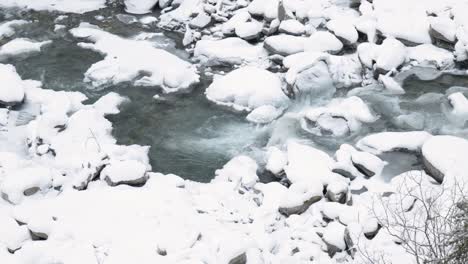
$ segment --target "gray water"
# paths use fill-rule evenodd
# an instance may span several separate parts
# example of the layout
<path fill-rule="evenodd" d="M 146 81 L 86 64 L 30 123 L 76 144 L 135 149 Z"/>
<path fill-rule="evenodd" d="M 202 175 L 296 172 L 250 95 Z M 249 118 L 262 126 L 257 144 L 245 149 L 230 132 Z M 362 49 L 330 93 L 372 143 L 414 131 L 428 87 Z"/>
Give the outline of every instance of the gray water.
<path fill-rule="evenodd" d="M 59 14 L 44 12 L 5 10 L 0 10 L 0 20 L 25 19 L 36 21 L 23 27 L 11 38 L 26 37 L 38 41 L 53 40 L 52 44 L 45 47 L 41 53 L 26 57 L 10 59 L 1 63 L 13 63 L 23 79 L 33 79 L 42 81 L 44 89 L 79 91 L 87 95 L 90 103 L 107 93 L 113 91 L 131 99 L 121 107 L 121 114 L 108 117 L 114 126 L 113 134 L 120 144 L 135 144 L 152 146 L 149 153 L 153 171 L 176 174 L 187 179 L 206 182 L 213 178 L 215 170 L 222 167 L 229 159 L 238 154 L 247 154 L 258 159 L 262 164 L 261 150 L 264 146 L 284 143 L 290 137 L 295 137 L 309 144 L 315 145 L 332 155 L 342 143 L 354 143 L 368 133 L 384 131 L 401 131 L 412 130 L 394 123 L 394 116 L 404 113 L 420 113 L 427 118 L 423 129 L 436 134 L 440 132 L 440 127 L 446 120 L 440 109 L 440 103 L 433 105 L 414 105 L 414 99 L 427 92 L 444 93 L 451 86 L 468 86 L 468 77 L 462 76 L 442 75 L 434 80 L 426 81 L 410 76 L 403 85 L 407 93 L 402 96 L 389 96 L 377 94 L 362 97 L 381 118 L 375 123 L 369 126 L 364 126 L 361 132 L 346 138 L 320 137 L 310 135 L 300 129 L 296 120 L 284 117 L 269 126 L 256 126 L 245 121 L 245 114 L 235 112 L 215 105 L 206 99 L 203 92 L 212 79 L 204 74 L 202 69 L 200 83 L 185 93 L 162 95 L 160 99 L 153 99 L 153 95 L 161 93 L 159 87 L 135 87 L 129 83 L 97 89 L 83 82 L 84 73 L 94 63 L 103 58 L 98 53 L 80 48 L 76 45 L 78 41 L 68 33 L 69 29 L 78 26 L 80 22 L 93 23 L 110 32 L 125 37 L 131 37 L 141 32 L 161 32 L 166 35 L 153 38 L 153 43 L 184 59 L 188 59 L 189 55 L 180 46 L 180 36 L 159 30 L 155 26 L 143 27 L 140 23 L 128 24 L 119 21 L 115 15 L 123 12 L 122 7 L 112 7 L 82 15 L 70 15 L 60 23 L 68 26 L 66 31 L 53 32 L 54 20 Z M 389 155 L 384 158 L 396 166 L 386 168 L 386 174 L 392 174 L 419 167 L 418 160 L 400 155 Z M 272 181 L 266 174 L 262 174 L 262 181 Z M 96 15 L 102 15 L 104 19 L 96 19 Z M 0 42 L 1 45 L 9 39 Z"/>

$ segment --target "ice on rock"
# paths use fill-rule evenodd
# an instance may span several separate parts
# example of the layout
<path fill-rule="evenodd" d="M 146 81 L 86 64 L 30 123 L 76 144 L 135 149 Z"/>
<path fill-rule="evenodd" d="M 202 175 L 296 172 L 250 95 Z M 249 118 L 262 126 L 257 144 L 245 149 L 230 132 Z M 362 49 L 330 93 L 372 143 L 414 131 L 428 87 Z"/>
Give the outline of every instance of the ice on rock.
<path fill-rule="evenodd" d="M 468 99 L 461 92 L 457 92 L 457 93 L 450 94 L 448 97 L 449 102 L 452 109 L 447 113 L 449 119 L 455 124 L 461 127 L 463 127 L 468 119 Z"/>
<path fill-rule="evenodd" d="M 331 100 L 328 105 L 319 107 L 311 107 L 303 111 L 303 118 L 301 121 L 301 127 L 305 130 L 317 135 L 330 134 L 336 136 L 344 136 L 356 132 L 361 128 L 362 124 L 372 123 L 376 121 L 379 117 L 373 114 L 370 108 L 366 105 L 362 99 L 356 96 L 354 96 L 347 98 L 338 98 Z M 327 117 L 328 119 L 318 123 L 319 119 Z M 345 121 L 343 122 L 335 119 L 341 119 Z M 326 125 L 323 128 L 320 124 Z"/>
<path fill-rule="evenodd" d="M 306 30 L 304 25 L 298 21 L 294 19 L 290 19 L 282 21 L 281 22 L 279 27 L 279 31 L 286 34 L 294 35 L 299 36 L 305 33 Z"/>
<path fill-rule="evenodd" d="M 1 84 L 0 93 L 0 104 L 8 106 L 16 105 L 24 101 L 26 81 L 23 81 L 16 71 L 15 67 L 11 65 L 0 64 L 0 86 Z"/>
<path fill-rule="evenodd" d="M 231 107 L 239 111 L 251 111 L 262 106 L 269 105 L 279 109 L 286 107 L 289 101 L 288 97 L 283 93 L 281 81 L 278 76 L 266 70 L 254 67 L 248 66 L 233 71 L 224 76 L 217 77 L 210 86 L 206 89 L 205 93 L 208 99 L 218 104 Z"/>
<path fill-rule="evenodd" d="M 154 47 L 151 42 L 127 39 L 108 33 L 95 26 L 85 23 L 70 31 L 75 37 L 87 39 L 93 43 L 79 43 L 81 47 L 89 49 L 105 54 L 104 60 L 97 62 L 90 67 L 85 74 L 85 81 L 91 82 L 95 86 L 107 85 L 136 80 L 134 85 L 147 86 L 161 86 L 165 92 L 172 92 L 187 88 L 199 81 L 199 77 L 194 66 L 189 63 L 166 51 Z M 147 76 L 141 77 L 142 73 Z"/>
<path fill-rule="evenodd" d="M 265 105 L 258 107 L 253 110 L 246 117 L 247 120 L 253 123 L 261 124 L 265 124 L 270 123 L 282 115 L 283 111 L 282 109 L 279 109 L 271 105 Z"/>
<path fill-rule="evenodd" d="M 304 51 L 309 52 L 323 52 L 338 53 L 343 47 L 342 43 L 336 36 L 329 32 L 325 31 L 318 31 L 314 33 L 304 41 Z"/>
<path fill-rule="evenodd" d="M 146 165 L 138 161 L 134 160 L 125 160 L 123 161 L 111 161 L 109 165 L 106 165 L 100 174 L 101 179 L 107 182 L 110 186 L 114 186 L 124 184 L 135 186 L 139 186 L 145 183 L 147 179 L 146 173 L 148 169 Z"/>
<path fill-rule="evenodd" d="M 278 35 L 267 37 L 264 42 L 264 46 L 266 50 L 273 54 L 278 54 L 284 56 L 286 56 L 304 51 L 305 44 L 307 39 L 304 37 L 295 36 L 283 34 L 282 35 Z"/>
<path fill-rule="evenodd" d="M 43 46 L 51 43 L 51 41 L 35 42 L 28 39 L 23 38 L 19 38 L 8 42 L 2 46 L 0 46 L 0 58 L 15 56 L 23 54 L 31 53 L 40 52 Z"/>
<path fill-rule="evenodd" d="M 451 136 L 434 136 L 427 140 L 422 146 L 422 154 L 425 171 L 439 183 L 443 181 L 445 177 L 458 178 L 466 181 L 466 177 L 467 165 L 466 158 L 468 154 L 468 141 L 462 138 Z"/>
<path fill-rule="evenodd" d="M 105 7 L 106 1 L 104 0 L 82 0 L 78 1 L 72 0 L 40 0 L 32 2 L 28 0 L 5 0 L 0 3 L 0 7 L 7 7 L 5 8 L 14 7 L 18 7 L 36 10 L 58 11 L 63 12 L 78 13 L 80 14 L 100 9 Z"/>
<path fill-rule="evenodd" d="M 150 13 L 154 7 L 158 4 L 158 0 L 126 0 L 124 1 L 126 9 L 126 12 L 134 14 L 143 14 Z"/>
<path fill-rule="evenodd" d="M 383 132 L 370 135 L 366 136 L 357 142 L 356 146 L 360 149 L 377 155 L 385 152 L 398 151 L 404 151 L 419 152 L 421 148 L 426 141 L 432 137 L 430 133 L 423 131 L 411 131 L 409 132 Z"/>
<path fill-rule="evenodd" d="M 207 65 L 230 65 L 247 63 L 245 64 L 254 64 L 261 63 L 267 58 L 267 51 L 260 45 L 255 46 L 240 38 L 233 37 L 220 40 L 201 40 L 197 42 L 194 51 L 194 57 Z"/>
<path fill-rule="evenodd" d="M 218 170 L 215 172 L 216 176 L 215 177 L 214 182 L 233 182 L 237 186 L 241 186 L 251 188 L 255 185 L 258 180 L 257 172 L 258 166 L 256 162 L 252 158 L 245 156 L 237 156 L 229 161 L 223 168 Z"/>
<path fill-rule="evenodd" d="M 398 95 L 403 94 L 405 94 L 405 91 L 398 82 L 396 82 L 394 78 L 391 77 L 387 75 L 379 75 L 379 76 L 378 80 L 382 83 L 384 87 L 389 93 Z"/>

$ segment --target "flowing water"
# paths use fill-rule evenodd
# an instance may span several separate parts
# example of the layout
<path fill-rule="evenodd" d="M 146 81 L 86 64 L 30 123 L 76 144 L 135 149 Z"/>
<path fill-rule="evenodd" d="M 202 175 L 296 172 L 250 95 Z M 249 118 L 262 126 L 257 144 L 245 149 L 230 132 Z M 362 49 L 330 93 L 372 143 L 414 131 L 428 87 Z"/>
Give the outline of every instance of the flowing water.
<path fill-rule="evenodd" d="M 15 65 L 19 74 L 25 79 L 42 80 L 44 89 L 79 91 L 88 96 L 90 103 L 107 93 L 113 91 L 131 99 L 121 107 L 121 114 L 108 117 L 114 125 L 113 134 L 121 144 L 151 145 L 150 157 L 153 170 L 164 173 L 173 173 L 188 179 L 205 182 L 213 178 L 215 170 L 222 167 L 229 159 L 238 154 L 248 154 L 262 161 L 258 150 L 270 144 L 284 143 L 287 138 L 295 137 L 308 143 L 318 146 L 331 154 L 343 143 L 354 143 L 365 134 L 382 131 L 402 131 L 411 129 L 394 122 L 394 117 L 400 114 L 419 113 L 425 118 L 423 129 L 437 134 L 446 120 L 441 111 L 440 103 L 418 105 L 414 103 L 415 99 L 425 93 L 444 93 L 451 86 L 468 86 L 468 78 L 463 76 L 443 75 L 434 80 L 424 81 L 412 76 L 406 79 L 403 86 L 408 92 L 403 96 L 368 95 L 363 97 L 381 117 L 379 121 L 369 126 L 364 127 L 362 132 L 349 138 L 314 137 L 300 130 L 297 120 L 286 116 L 268 126 L 256 126 L 245 121 L 245 114 L 239 113 L 214 105 L 205 98 L 204 91 L 212 79 L 201 71 L 201 82 L 188 92 L 162 96 L 154 100 L 153 95 L 161 93 L 157 87 L 135 87 L 128 83 L 97 89 L 82 81 L 84 73 L 94 63 L 103 58 L 98 53 L 78 47 L 77 40 L 68 33 L 68 29 L 78 26 L 81 21 L 95 24 L 112 33 L 127 37 L 132 37 L 141 32 L 151 32 L 162 33 L 150 39 L 155 45 L 187 60 L 190 56 L 179 46 L 180 36 L 164 34 L 154 26 L 143 27 L 140 23 L 127 23 L 135 18 L 131 16 L 116 16 L 124 11 L 120 8 L 114 7 L 82 15 L 70 15 L 60 20 L 60 24 L 67 26 L 66 30 L 54 31 L 54 21 L 60 14 L 30 11 L 26 12 L 0 10 L 0 22 L 20 18 L 35 22 L 22 27 L 13 37 L 26 37 L 37 41 L 52 40 L 52 44 L 45 47 L 42 52 L 31 56 L 10 59 L 2 62 Z M 383 158 L 397 165 L 386 168 L 385 174 L 390 175 L 420 166 L 416 158 L 389 154 Z M 463 131 L 457 131 L 453 133 L 465 136 Z M 272 180 L 267 176 L 262 176 L 264 181 Z M 5 38 L 0 44 L 10 40 Z"/>

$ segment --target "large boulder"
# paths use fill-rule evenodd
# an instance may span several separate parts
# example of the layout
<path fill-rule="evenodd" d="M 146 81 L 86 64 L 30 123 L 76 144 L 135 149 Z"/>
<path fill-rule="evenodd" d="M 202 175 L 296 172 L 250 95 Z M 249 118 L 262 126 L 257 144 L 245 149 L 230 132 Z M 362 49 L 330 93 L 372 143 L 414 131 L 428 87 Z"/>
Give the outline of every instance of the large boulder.
<path fill-rule="evenodd" d="M 115 186 L 123 184 L 134 186 L 140 186 L 146 183 L 148 178 L 147 173 L 147 166 L 141 162 L 134 160 L 127 160 L 123 161 L 113 161 L 102 170 L 100 177 L 105 181 L 111 186 Z"/>
<path fill-rule="evenodd" d="M 448 174 L 452 177 L 464 176 L 468 170 L 468 164 L 467 160 L 468 154 L 468 141 L 462 138 L 451 136 L 435 136 L 427 140 L 422 147 L 422 155 L 424 168 L 428 175 L 434 178 L 437 182 L 441 183 Z"/>

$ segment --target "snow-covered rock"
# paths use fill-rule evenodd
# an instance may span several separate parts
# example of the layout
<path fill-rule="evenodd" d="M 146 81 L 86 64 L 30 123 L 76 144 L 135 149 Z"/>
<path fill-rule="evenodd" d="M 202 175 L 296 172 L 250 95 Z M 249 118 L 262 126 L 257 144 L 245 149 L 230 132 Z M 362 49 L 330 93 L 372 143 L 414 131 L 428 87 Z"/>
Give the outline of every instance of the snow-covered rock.
<path fill-rule="evenodd" d="M 318 31 L 314 33 L 309 37 L 305 40 L 304 47 L 304 51 L 313 52 L 329 52 L 333 54 L 339 52 L 343 47 L 342 43 L 336 36 L 329 32 L 325 31 Z"/>
<path fill-rule="evenodd" d="M 424 131 L 412 131 L 410 132 L 383 132 L 370 135 L 365 137 L 358 141 L 356 145 L 358 148 L 368 152 L 376 154 L 380 154 L 385 152 L 398 151 L 403 151 L 420 152 L 422 145 L 433 136 L 429 133 Z"/>
<path fill-rule="evenodd" d="M 411 47 L 407 49 L 408 53 L 407 54 L 408 59 L 417 63 L 418 65 L 426 67 L 429 66 L 435 67 L 438 69 L 446 70 L 454 67 L 454 61 L 455 59 L 453 53 L 449 51 L 435 46 L 431 44 L 423 44 L 415 47 Z"/>
<path fill-rule="evenodd" d="M 115 185 L 125 184 L 135 186 L 139 186 L 145 183 L 147 179 L 147 175 L 146 174 L 147 170 L 147 166 L 139 161 L 133 160 L 125 160 L 123 161 L 113 161 L 108 165 L 106 165 L 100 174 L 100 178 L 105 181 L 111 186 L 117 186 Z"/>
<path fill-rule="evenodd" d="M 267 58 L 267 53 L 261 45 L 254 46 L 239 38 L 232 37 L 220 40 L 201 40 L 197 42 L 194 51 L 194 57 L 199 60 L 208 65 L 221 65 L 244 64 L 242 63 L 253 64 L 260 63 Z"/>
<path fill-rule="evenodd" d="M 8 106 L 12 106 L 20 103 L 24 100 L 25 92 L 25 88 L 26 84 L 17 73 L 15 67 L 11 65 L 0 64 L 0 86 L 1 84 L 0 93 L 0 104 Z"/>
<path fill-rule="evenodd" d="M 282 83 L 278 76 L 266 70 L 254 67 L 247 66 L 233 71 L 224 76 L 215 78 L 212 84 L 207 88 L 205 93 L 208 99 L 218 104 L 231 107 L 239 111 L 251 111 L 261 106 L 270 105 L 276 108 L 282 108 L 287 106 L 289 100 L 282 90 Z"/>
<path fill-rule="evenodd" d="M 30 23 L 29 22 L 25 20 L 11 20 L 13 21 L 9 21 L 1 23 L 0 24 L 0 39 L 2 39 L 6 37 L 11 37 L 15 32 L 15 27 L 26 24 Z M 0 4 L 1 6 L 1 2 Z"/>
<path fill-rule="evenodd" d="M 328 29 L 344 43 L 344 44 L 349 45 L 356 43 L 358 39 L 358 33 L 354 25 L 349 21 L 341 19 L 334 19 L 329 21 L 326 25 Z"/>
<path fill-rule="evenodd" d="M 134 14 L 141 14 L 150 13 L 155 6 L 157 5 L 158 1 L 159 0 L 126 0 L 124 1 L 126 9 L 126 12 Z"/>
<path fill-rule="evenodd" d="M 235 34 L 239 37 L 246 40 L 250 40 L 257 39 L 260 35 L 263 28 L 263 24 L 257 21 L 253 20 L 251 21 L 242 23 L 236 26 L 235 30 Z"/>
<path fill-rule="evenodd" d="M 127 39 L 108 33 L 96 27 L 89 24 L 82 24 L 77 28 L 72 29 L 71 32 L 75 37 L 87 39 L 93 43 L 79 43 L 81 47 L 93 50 L 105 54 L 104 60 L 97 62 L 90 67 L 85 74 L 85 81 L 91 82 L 94 86 L 98 86 L 116 84 L 127 81 L 134 81 L 135 85 L 146 86 L 161 86 L 165 92 L 172 92 L 188 88 L 199 81 L 199 77 L 194 66 L 172 54 L 164 50 L 153 47 L 152 42 Z M 143 71 L 146 76 L 140 77 Z"/>
<path fill-rule="evenodd" d="M 286 56 L 304 51 L 304 46 L 307 38 L 302 37 L 283 34 L 284 35 L 278 35 L 267 37 L 264 42 L 264 46 L 266 50 L 273 54 L 277 54 L 281 55 Z"/>
<path fill-rule="evenodd" d="M 40 52 L 43 46 L 51 43 L 51 41 L 35 42 L 28 39 L 23 38 L 19 38 L 8 42 L 0 47 L 0 58 L 15 56 L 23 54 L 27 54 L 31 53 Z"/>
<path fill-rule="evenodd" d="M 434 136 L 427 140 L 422 146 L 423 163 L 426 172 L 438 182 L 442 182 L 447 175 L 451 177 L 459 177 L 461 176 L 466 177 L 467 164 L 466 160 L 468 149 L 468 141 L 462 138 L 451 136 Z M 461 184 L 464 182 L 458 182 Z"/>
<path fill-rule="evenodd" d="M 222 181 L 227 182 L 233 182 L 237 186 L 241 186 L 251 188 L 255 185 L 258 180 L 257 171 L 258 167 L 256 162 L 252 158 L 245 156 L 237 156 L 229 161 L 223 168 L 216 171 L 215 173 L 216 175 L 213 181 L 216 182 Z"/>
<path fill-rule="evenodd" d="M 344 136 L 357 131 L 361 128 L 362 124 L 371 123 L 375 122 L 378 118 L 378 116 L 374 115 L 368 106 L 358 97 L 355 96 L 347 98 L 341 98 L 333 99 L 328 105 L 319 107 L 311 107 L 308 109 L 304 110 L 301 125 L 304 130 L 317 135 L 330 134 L 334 136 Z"/>
<path fill-rule="evenodd" d="M 294 19 L 289 19 L 287 20 L 281 21 L 279 28 L 279 31 L 286 34 L 299 36 L 305 33 L 306 30 L 304 25 L 298 21 Z"/>
<path fill-rule="evenodd" d="M 463 127 L 468 119 L 468 99 L 460 92 L 455 92 L 457 93 L 449 94 L 448 98 L 451 108 L 448 112 L 447 115 L 450 120 L 456 125 Z"/>
<path fill-rule="evenodd" d="M 430 20 L 430 35 L 435 38 L 446 42 L 453 43 L 456 41 L 456 30 L 457 26 L 455 22 L 451 19 L 447 17 L 441 16 L 443 17 L 433 17 L 429 18 Z"/>

